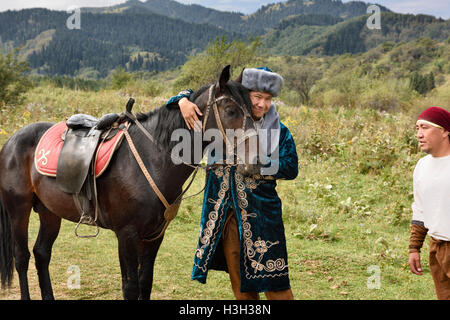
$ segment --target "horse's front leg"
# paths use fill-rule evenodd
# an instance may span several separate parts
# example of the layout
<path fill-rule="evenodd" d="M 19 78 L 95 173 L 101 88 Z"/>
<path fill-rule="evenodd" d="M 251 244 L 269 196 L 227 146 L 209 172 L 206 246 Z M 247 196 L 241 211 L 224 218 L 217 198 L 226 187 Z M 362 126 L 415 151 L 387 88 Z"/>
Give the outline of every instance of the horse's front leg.
<path fill-rule="evenodd" d="M 139 299 L 145 300 L 149 300 L 150 298 L 152 288 L 154 267 L 156 256 L 163 239 L 163 235 L 161 237 L 155 240 L 150 242 L 142 241 L 142 247 L 141 253 L 139 259 L 139 282 L 140 294 Z"/>
<path fill-rule="evenodd" d="M 137 300 L 139 297 L 138 266 L 138 248 L 139 242 L 135 228 L 130 226 L 127 226 L 116 232 L 118 240 L 119 257 L 122 277 L 122 287 L 123 295 L 125 300 Z"/>

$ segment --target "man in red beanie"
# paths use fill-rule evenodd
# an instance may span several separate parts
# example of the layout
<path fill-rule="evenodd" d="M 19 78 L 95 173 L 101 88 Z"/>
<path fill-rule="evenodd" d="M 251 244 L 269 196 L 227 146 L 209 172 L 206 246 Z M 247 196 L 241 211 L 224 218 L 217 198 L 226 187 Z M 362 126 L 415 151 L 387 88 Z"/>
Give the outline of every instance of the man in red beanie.
<path fill-rule="evenodd" d="M 450 112 L 442 108 L 436 107 L 430 107 L 420 114 L 416 123 L 417 135 L 421 150 L 429 155 L 419 160 L 414 171 L 413 180 L 414 201 L 412 205 L 413 215 L 411 225 L 411 233 L 409 249 L 409 263 L 411 271 L 415 274 L 422 275 L 422 270 L 420 260 L 420 250 L 426 235 L 430 235 L 430 244 L 429 263 L 436 290 L 437 298 L 441 300 L 450 300 L 450 132 Z"/>

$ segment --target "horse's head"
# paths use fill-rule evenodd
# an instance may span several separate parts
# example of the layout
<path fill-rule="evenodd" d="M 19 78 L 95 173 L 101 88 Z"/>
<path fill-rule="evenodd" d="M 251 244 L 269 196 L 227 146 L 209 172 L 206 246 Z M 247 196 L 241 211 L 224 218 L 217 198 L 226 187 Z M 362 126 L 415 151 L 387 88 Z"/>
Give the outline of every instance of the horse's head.
<path fill-rule="evenodd" d="M 259 173 L 261 167 L 257 162 L 258 148 L 257 133 L 255 125 L 251 115 L 251 110 L 252 103 L 250 99 L 249 92 L 240 82 L 230 80 L 230 66 L 226 66 L 222 71 L 220 76 L 218 82 L 212 85 L 194 98 L 194 102 L 198 105 L 203 114 L 203 130 L 206 139 L 219 136 L 226 158 L 226 163 L 237 164 L 240 172 L 248 175 Z"/>

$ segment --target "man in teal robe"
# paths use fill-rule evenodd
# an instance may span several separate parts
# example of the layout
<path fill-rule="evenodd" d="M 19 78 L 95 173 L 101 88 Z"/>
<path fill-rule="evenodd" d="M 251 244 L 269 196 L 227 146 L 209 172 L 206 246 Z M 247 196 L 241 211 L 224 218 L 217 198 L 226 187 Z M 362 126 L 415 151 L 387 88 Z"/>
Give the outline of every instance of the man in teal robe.
<path fill-rule="evenodd" d="M 266 68 L 244 69 L 241 83 L 248 88 L 253 105 L 252 111 L 258 130 L 270 133 L 264 140 L 267 144 L 265 148 L 269 160 L 262 173 L 246 177 L 238 171 L 235 166 L 223 164 L 215 166 L 207 172 L 207 178 L 202 209 L 201 228 L 193 266 L 192 279 L 205 283 L 209 269 L 225 270 L 229 272 L 234 294 L 237 299 L 259 299 L 259 292 L 265 292 L 268 299 L 294 299 L 290 287 L 285 234 L 282 218 L 282 204 L 276 190 L 276 180 L 285 179 L 296 179 L 298 172 L 298 158 L 294 141 L 289 129 L 281 123 L 271 98 L 279 94 L 283 80 L 279 75 Z M 201 114 L 197 107 L 187 99 L 193 91 L 185 91 L 170 99 L 168 104 L 178 104 L 189 127 L 195 128 L 192 115 Z"/>

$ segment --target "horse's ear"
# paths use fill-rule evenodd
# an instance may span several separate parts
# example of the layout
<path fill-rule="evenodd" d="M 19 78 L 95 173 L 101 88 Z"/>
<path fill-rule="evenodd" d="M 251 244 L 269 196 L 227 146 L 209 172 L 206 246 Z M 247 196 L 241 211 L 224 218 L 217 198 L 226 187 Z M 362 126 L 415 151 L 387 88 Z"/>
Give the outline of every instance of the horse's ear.
<path fill-rule="evenodd" d="M 235 82 L 242 83 L 243 75 L 243 71 L 244 73 L 245 68 L 243 68 L 240 74 L 235 80 Z"/>
<path fill-rule="evenodd" d="M 225 92 L 225 88 L 226 84 L 230 79 L 230 65 L 227 65 L 222 71 L 222 72 L 219 79 L 219 85 L 220 91 L 221 93 Z"/>

